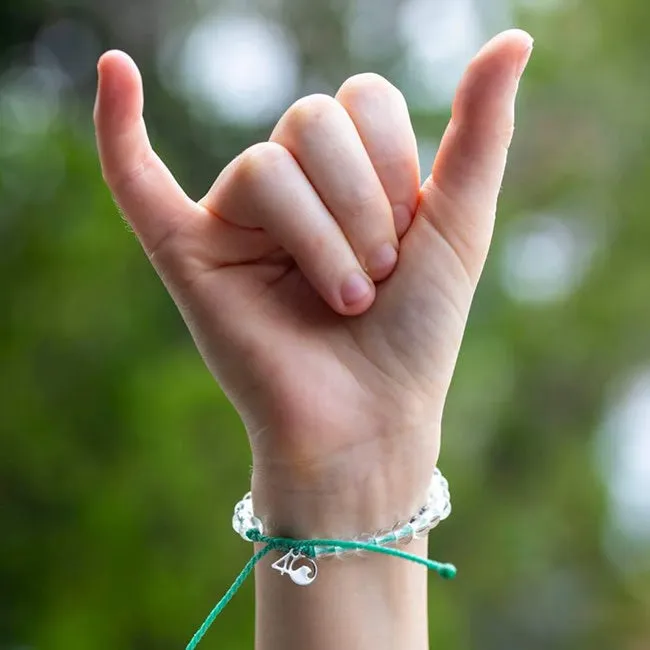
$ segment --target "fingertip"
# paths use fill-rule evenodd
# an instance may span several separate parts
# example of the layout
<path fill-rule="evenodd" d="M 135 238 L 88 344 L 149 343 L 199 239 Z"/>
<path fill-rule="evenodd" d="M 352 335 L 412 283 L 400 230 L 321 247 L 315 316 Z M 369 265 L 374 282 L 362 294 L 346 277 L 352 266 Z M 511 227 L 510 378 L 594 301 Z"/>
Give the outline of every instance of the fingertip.
<path fill-rule="evenodd" d="M 371 254 L 367 261 L 366 269 L 372 280 L 376 282 L 386 279 L 392 272 L 396 265 L 398 257 L 397 247 L 392 243 L 386 242 Z"/>
<path fill-rule="evenodd" d="M 488 61 L 496 58 L 520 61 L 523 58 L 527 59 L 533 47 L 534 41 L 533 37 L 525 30 L 514 28 L 502 32 L 496 35 L 483 46 L 474 58 L 473 63 L 483 61 Z"/>
<path fill-rule="evenodd" d="M 108 68 L 112 69 L 116 67 L 126 68 L 133 70 L 137 73 L 138 69 L 135 62 L 126 52 L 116 49 L 105 51 L 99 58 L 97 65 L 98 71 L 100 75 Z"/>
<path fill-rule="evenodd" d="M 528 32 L 518 29 L 511 29 L 498 34 L 485 44 L 470 63 L 459 85 L 452 107 L 452 122 L 472 122 L 478 117 L 487 123 L 504 114 L 504 110 L 512 111 L 518 87 L 518 82 L 525 68 L 531 53 L 534 40 Z"/>
<path fill-rule="evenodd" d="M 532 36 L 523 29 L 513 28 L 499 33 L 487 42 L 480 50 L 479 55 L 488 52 L 502 49 L 503 48 L 512 48 L 517 50 L 528 49 L 532 47 L 534 40 Z"/>
<path fill-rule="evenodd" d="M 131 119 L 138 117 L 142 110 L 143 99 L 141 77 L 136 64 L 128 54 L 119 50 L 109 50 L 100 57 L 97 64 L 98 78 L 98 84 L 95 108 L 95 120 L 104 119 L 120 122 L 126 118 Z"/>
<path fill-rule="evenodd" d="M 522 29 L 517 28 L 513 28 L 501 32 L 491 39 L 487 44 L 504 42 L 520 44 L 524 47 L 529 47 L 533 45 L 534 40 L 530 33 Z"/>
<path fill-rule="evenodd" d="M 367 310 L 371 305 L 375 298 L 375 287 L 373 282 L 364 274 L 354 271 L 345 279 L 341 287 L 340 294 L 340 306 L 336 309 L 343 315 L 347 315 L 352 316 L 359 315 Z"/>

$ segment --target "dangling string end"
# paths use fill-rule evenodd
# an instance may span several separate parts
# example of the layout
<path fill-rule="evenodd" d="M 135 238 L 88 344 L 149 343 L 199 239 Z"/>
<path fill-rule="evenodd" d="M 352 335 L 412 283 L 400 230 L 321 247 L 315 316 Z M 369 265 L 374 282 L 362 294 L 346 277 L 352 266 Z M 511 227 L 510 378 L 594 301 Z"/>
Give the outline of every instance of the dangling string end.
<path fill-rule="evenodd" d="M 457 568 L 452 564 L 447 563 L 442 565 L 437 571 L 440 576 L 444 579 L 450 580 L 455 578 L 457 574 Z"/>

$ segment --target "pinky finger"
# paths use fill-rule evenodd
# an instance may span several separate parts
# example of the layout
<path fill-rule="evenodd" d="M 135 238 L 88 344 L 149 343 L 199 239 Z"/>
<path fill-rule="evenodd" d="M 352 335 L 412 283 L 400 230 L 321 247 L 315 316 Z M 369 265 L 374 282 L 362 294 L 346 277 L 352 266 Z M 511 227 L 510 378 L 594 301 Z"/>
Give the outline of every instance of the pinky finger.
<path fill-rule="evenodd" d="M 110 51 L 103 55 L 98 64 L 99 82 L 94 114 L 97 141 L 103 175 L 116 200 L 147 251 L 151 252 L 176 226 L 199 207 L 183 191 L 170 172 L 151 147 L 143 118 L 143 94 L 141 78 L 137 67 L 129 56 L 119 51 Z"/>

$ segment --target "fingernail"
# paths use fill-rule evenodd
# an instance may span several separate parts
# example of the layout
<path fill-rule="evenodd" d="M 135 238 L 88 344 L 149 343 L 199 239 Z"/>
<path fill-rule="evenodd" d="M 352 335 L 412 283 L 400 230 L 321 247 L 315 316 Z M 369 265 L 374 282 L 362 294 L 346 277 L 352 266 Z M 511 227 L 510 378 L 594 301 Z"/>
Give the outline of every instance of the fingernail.
<path fill-rule="evenodd" d="M 387 276 L 394 267 L 397 260 L 397 252 L 391 243 L 386 242 L 377 249 L 369 258 L 367 262 L 367 271 L 374 280 L 382 279 Z"/>
<path fill-rule="evenodd" d="M 371 292 L 371 287 L 367 278 L 358 272 L 354 272 L 348 276 L 341 288 L 341 297 L 345 306 L 350 306 L 359 302 L 368 296 Z"/>
<path fill-rule="evenodd" d="M 520 79 L 524 72 L 532 53 L 534 41 L 531 37 L 528 47 L 522 54 L 516 68 L 516 77 L 517 81 Z"/>

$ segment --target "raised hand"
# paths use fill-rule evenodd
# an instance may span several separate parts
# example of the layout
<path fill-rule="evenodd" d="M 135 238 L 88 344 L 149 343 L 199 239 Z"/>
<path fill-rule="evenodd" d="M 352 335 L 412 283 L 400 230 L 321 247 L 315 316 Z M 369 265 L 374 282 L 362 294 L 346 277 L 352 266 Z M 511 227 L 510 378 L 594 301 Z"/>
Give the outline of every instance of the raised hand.
<path fill-rule="evenodd" d="M 513 124 L 515 93 L 533 43 L 525 32 L 513 30 L 495 37 L 471 62 L 461 82 L 431 175 L 420 189 L 416 144 L 404 97 L 388 81 L 371 73 L 352 77 L 343 84 L 334 98 L 318 94 L 301 99 L 288 109 L 267 141 L 248 148 L 223 170 L 206 196 L 197 203 L 188 198 L 150 146 L 142 116 L 143 94 L 137 67 L 124 53 L 108 52 L 100 61 L 95 122 L 104 177 L 182 313 L 205 360 L 244 420 L 253 450 L 255 503 L 270 513 L 285 534 L 357 534 L 362 510 L 368 527 L 385 525 L 411 514 L 421 499 L 438 456 L 442 413 L 472 298 L 488 250 Z"/>

